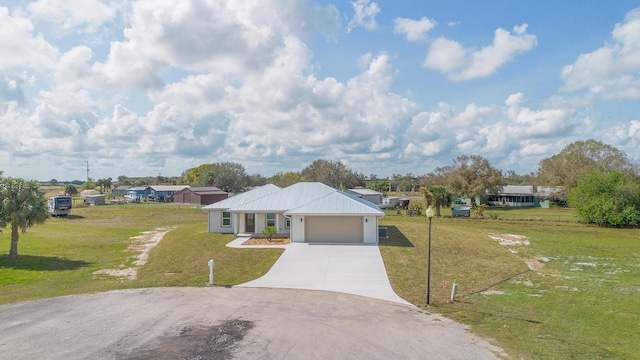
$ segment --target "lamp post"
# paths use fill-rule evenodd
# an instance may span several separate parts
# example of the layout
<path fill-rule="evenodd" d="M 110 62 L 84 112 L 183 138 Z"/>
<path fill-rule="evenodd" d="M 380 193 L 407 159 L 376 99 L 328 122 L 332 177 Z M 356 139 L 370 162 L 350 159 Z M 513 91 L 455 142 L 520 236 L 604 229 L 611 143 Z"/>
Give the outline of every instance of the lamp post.
<path fill-rule="evenodd" d="M 427 283 L 426 300 L 426 304 L 430 306 L 430 271 L 431 259 L 430 261 L 431 253 L 431 225 L 432 219 L 435 213 L 431 205 L 429 205 L 426 211 L 426 215 L 428 219 L 428 246 L 427 255 L 428 259 L 427 274 Z"/>

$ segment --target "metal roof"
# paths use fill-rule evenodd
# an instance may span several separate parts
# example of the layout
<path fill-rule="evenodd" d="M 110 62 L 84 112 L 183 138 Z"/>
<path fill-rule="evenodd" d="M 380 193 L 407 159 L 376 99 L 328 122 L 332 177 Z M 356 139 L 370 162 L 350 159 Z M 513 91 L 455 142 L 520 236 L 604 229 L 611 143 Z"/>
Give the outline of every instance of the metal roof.
<path fill-rule="evenodd" d="M 375 191 L 371 189 L 362 188 L 358 188 L 356 189 L 349 189 L 348 191 L 352 193 L 355 193 L 359 195 L 382 195 L 382 193 Z"/>
<path fill-rule="evenodd" d="M 277 192 L 253 201 L 232 208 L 231 212 L 245 212 L 249 211 L 256 212 L 283 212 L 301 206 L 321 197 L 336 191 L 338 191 L 328 186 L 318 182 L 300 182 L 282 189 Z"/>
<path fill-rule="evenodd" d="M 224 200 L 204 207 L 205 210 L 221 209 L 233 212 L 276 213 L 283 213 L 287 215 L 358 215 L 362 216 L 367 215 L 383 216 L 384 214 L 376 205 L 368 201 L 361 199 L 354 195 L 339 191 L 333 188 L 318 182 L 300 182 L 290 186 L 265 195 L 249 192 L 241 195 L 248 195 L 243 200 L 249 197 L 252 198 L 235 204 L 230 203 L 235 197 Z"/>
<path fill-rule="evenodd" d="M 503 195 L 533 195 L 534 191 L 533 186 L 525 185 L 506 185 L 502 187 L 502 189 L 496 194 Z"/>
<path fill-rule="evenodd" d="M 538 186 L 537 189 L 536 195 L 541 196 L 551 196 L 552 194 L 560 192 L 562 189 L 562 187 L 556 186 Z"/>
<path fill-rule="evenodd" d="M 138 186 L 136 187 L 131 187 L 127 190 L 132 191 L 145 191 L 150 188 L 146 186 Z"/>
<path fill-rule="evenodd" d="M 272 184 L 268 184 L 263 186 L 255 188 L 251 190 L 214 203 L 203 207 L 202 210 L 208 211 L 209 210 L 227 210 L 255 200 L 279 191 L 281 190 L 281 188 Z"/>
<path fill-rule="evenodd" d="M 285 215 L 354 215 L 364 216 L 368 215 L 379 216 L 384 216 L 384 212 L 381 211 L 378 206 L 368 201 L 347 193 L 339 191 L 334 192 L 312 201 L 311 202 L 285 212 Z"/>
<path fill-rule="evenodd" d="M 216 187 L 190 187 L 185 189 L 184 189 L 180 192 L 185 191 L 183 192 L 189 191 L 201 195 L 222 194 L 226 194 L 228 193 Z"/>
<path fill-rule="evenodd" d="M 180 191 L 184 189 L 190 187 L 187 185 L 154 185 L 150 186 L 150 188 L 155 191 Z"/>

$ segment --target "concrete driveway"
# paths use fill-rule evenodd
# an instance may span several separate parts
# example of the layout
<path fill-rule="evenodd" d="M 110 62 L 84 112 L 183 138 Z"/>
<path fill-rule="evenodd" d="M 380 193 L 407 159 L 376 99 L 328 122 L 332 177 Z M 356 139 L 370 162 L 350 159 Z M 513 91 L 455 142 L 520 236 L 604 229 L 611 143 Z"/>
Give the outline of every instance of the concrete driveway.
<path fill-rule="evenodd" d="M 321 243 L 292 243 L 283 246 L 284 252 L 264 277 L 236 286 L 240 287 L 283 288 L 331 291 L 363 296 L 409 305 L 412 305 L 398 296 L 391 287 L 378 245 Z M 241 245 L 247 238 L 239 238 L 228 245 L 232 247 L 248 247 Z"/>
<path fill-rule="evenodd" d="M 426 314 L 416 308 L 374 299 L 332 292 L 297 290 L 206 287 L 202 288 L 170 288 L 136 289 L 60 297 L 0 306 L 0 359 L 30 359 L 319 359 L 497 359 L 500 349 L 467 332 L 464 326 L 436 314 Z"/>

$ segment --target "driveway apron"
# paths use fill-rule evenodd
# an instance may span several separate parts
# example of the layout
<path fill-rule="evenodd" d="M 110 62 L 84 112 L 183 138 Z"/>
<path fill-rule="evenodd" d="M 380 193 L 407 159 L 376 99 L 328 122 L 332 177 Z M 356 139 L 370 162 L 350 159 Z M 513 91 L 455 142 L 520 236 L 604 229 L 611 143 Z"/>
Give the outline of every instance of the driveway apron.
<path fill-rule="evenodd" d="M 380 251 L 377 245 L 325 243 L 292 243 L 282 247 L 286 250 L 267 273 L 260 278 L 237 286 L 242 287 L 255 287 L 301 289 L 330 291 L 369 297 L 407 305 L 411 305 L 395 293 L 391 287 Z M 246 247 L 239 245 L 243 240 L 238 239 L 228 245 L 234 247 Z"/>

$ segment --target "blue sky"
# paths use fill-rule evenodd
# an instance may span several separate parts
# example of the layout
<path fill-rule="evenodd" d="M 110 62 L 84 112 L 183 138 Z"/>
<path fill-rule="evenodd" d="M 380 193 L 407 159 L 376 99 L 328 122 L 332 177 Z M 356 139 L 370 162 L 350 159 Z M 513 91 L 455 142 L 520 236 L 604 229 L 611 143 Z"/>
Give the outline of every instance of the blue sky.
<path fill-rule="evenodd" d="M 155 175 L 173 176 L 202 163 L 233 161 L 243 164 L 248 172 L 269 176 L 280 171 L 299 171 L 317 158 L 343 162 L 360 173 L 387 176 L 395 173 L 420 175 L 452 162 L 459 155 L 481 154 L 499 169 L 527 173 L 536 171 L 539 161 L 555 154 L 572 141 L 593 138 L 624 150 L 632 160 L 640 161 L 640 1 L 401 1 L 300 1 L 270 0 L 243 2 L 215 0 L 189 1 L 56 0 L 10 1 L 0 4 L 0 170 L 7 176 L 62 180 L 83 179 L 87 160 L 94 178 Z"/>

